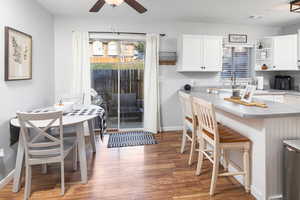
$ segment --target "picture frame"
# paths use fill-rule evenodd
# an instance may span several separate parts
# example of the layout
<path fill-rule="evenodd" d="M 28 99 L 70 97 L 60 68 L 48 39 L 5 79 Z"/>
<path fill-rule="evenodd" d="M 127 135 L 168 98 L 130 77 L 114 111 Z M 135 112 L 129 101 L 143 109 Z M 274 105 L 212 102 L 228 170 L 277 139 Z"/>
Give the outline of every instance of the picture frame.
<path fill-rule="evenodd" d="M 247 85 L 243 93 L 242 92 L 241 100 L 245 102 L 250 103 L 252 102 L 252 98 L 256 89 L 256 86 L 254 85 Z"/>
<path fill-rule="evenodd" d="M 229 34 L 229 42 L 232 43 L 247 43 L 248 41 L 248 36 L 245 34 Z"/>
<path fill-rule="evenodd" d="M 32 36 L 23 32 L 17 30 L 7 26 L 5 26 L 5 77 L 5 81 L 28 80 L 32 80 Z"/>

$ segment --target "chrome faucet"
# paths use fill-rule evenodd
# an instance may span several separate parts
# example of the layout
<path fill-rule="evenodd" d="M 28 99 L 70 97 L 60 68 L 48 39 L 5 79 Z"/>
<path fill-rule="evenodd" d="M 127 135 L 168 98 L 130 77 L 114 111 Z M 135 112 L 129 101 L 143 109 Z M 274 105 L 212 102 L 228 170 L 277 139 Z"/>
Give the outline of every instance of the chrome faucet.
<path fill-rule="evenodd" d="M 236 72 L 234 71 L 232 72 L 231 73 L 231 81 L 232 87 L 234 90 L 237 86 L 236 81 Z"/>

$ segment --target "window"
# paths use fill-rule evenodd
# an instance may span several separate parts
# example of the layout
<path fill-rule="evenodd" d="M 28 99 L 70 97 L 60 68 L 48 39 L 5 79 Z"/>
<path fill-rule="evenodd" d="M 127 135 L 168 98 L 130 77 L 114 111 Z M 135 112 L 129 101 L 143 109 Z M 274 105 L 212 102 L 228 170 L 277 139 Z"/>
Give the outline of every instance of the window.
<path fill-rule="evenodd" d="M 239 47 L 226 47 L 228 48 L 224 48 L 223 65 L 223 69 L 221 73 L 221 78 L 223 79 L 227 79 L 231 77 L 233 72 L 234 73 L 235 73 L 237 79 L 246 79 L 250 78 L 251 74 L 250 65 L 250 52 L 251 48 Z"/>

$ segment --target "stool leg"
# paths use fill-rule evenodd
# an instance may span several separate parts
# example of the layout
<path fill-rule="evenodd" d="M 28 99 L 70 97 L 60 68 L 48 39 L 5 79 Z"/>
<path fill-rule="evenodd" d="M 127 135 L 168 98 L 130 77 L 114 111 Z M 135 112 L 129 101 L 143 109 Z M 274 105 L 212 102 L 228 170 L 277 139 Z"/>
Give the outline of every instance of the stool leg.
<path fill-rule="evenodd" d="M 65 183 L 64 168 L 64 161 L 61 161 L 61 195 L 64 195 L 65 193 Z"/>
<path fill-rule="evenodd" d="M 29 200 L 30 195 L 31 191 L 31 185 L 32 173 L 32 169 L 30 165 L 28 164 L 26 164 L 26 168 L 25 183 L 25 189 L 24 200 Z"/>
<path fill-rule="evenodd" d="M 223 155 L 224 163 L 224 167 L 225 171 L 228 171 L 229 162 L 228 159 L 228 150 L 223 150 Z"/>
<path fill-rule="evenodd" d="M 214 195 L 217 181 L 219 170 L 220 154 L 220 150 L 219 148 L 215 148 L 214 151 L 214 158 L 213 169 L 211 182 L 210 191 L 210 195 Z"/>
<path fill-rule="evenodd" d="M 73 148 L 73 170 L 76 171 L 77 171 L 78 159 L 78 148 L 77 143 Z"/>
<path fill-rule="evenodd" d="M 249 150 L 247 149 L 244 150 L 243 160 L 245 176 L 244 177 L 244 183 L 246 192 L 249 193 L 250 191 L 250 163 Z"/>
<path fill-rule="evenodd" d="M 204 157 L 203 154 L 204 149 L 205 147 L 204 140 L 205 139 L 201 138 L 199 140 L 199 149 L 198 160 L 197 164 L 196 175 L 200 175 L 201 173 L 202 166 Z"/>
<path fill-rule="evenodd" d="M 184 125 L 183 129 L 182 142 L 181 147 L 181 151 L 179 152 L 184 153 L 186 142 L 186 138 L 187 140 L 186 136 L 187 132 L 185 125 Z"/>
<path fill-rule="evenodd" d="M 190 153 L 189 157 L 189 161 L 188 164 L 191 165 L 192 165 L 194 154 L 196 146 L 196 141 L 193 136 L 192 140 Z"/>

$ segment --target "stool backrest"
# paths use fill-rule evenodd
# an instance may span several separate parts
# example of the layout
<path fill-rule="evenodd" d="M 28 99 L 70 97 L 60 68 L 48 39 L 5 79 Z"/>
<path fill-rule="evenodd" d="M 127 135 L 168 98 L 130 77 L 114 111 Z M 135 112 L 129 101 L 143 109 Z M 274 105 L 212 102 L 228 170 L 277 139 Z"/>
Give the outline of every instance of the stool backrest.
<path fill-rule="evenodd" d="M 191 119 L 193 119 L 193 114 L 192 103 L 192 99 L 190 95 L 186 93 L 179 91 L 178 94 L 180 102 L 180 103 L 184 117 L 184 118 L 189 117 Z"/>
<path fill-rule="evenodd" d="M 215 143 L 219 143 L 219 135 L 218 126 L 216 118 L 215 109 L 212 103 L 206 101 L 202 99 L 193 97 L 193 107 L 194 111 L 197 116 L 199 131 L 201 134 L 204 131 L 208 132 L 208 133 L 213 135 L 214 144 Z"/>
<path fill-rule="evenodd" d="M 62 111 L 54 111 L 56 112 L 38 113 L 27 113 L 17 112 L 18 119 L 21 127 L 21 135 L 24 143 L 25 153 L 25 159 L 29 159 L 35 156 L 49 157 L 54 156 L 63 156 L 63 133 L 62 118 L 63 114 Z M 55 122 L 55 127 L 59 129 L 59 138 L 52 136 L 49 132 L 52 127 Z"/>

